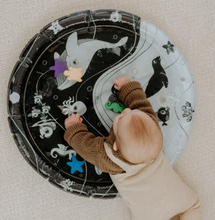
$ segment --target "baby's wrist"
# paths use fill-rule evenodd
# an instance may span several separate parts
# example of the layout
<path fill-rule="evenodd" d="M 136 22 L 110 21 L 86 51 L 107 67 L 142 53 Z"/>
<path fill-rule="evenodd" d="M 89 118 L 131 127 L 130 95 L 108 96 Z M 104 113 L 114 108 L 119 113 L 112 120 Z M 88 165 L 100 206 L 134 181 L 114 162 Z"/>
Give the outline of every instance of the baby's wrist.
<path fill-rule="evenodd" d="M 75 122 L 77 123 L 72 123 L 68 125 L 65 125 L 65 128 L 68 129 L 73 126 L 77 124 L 83 123 L 81 122 Z"/>

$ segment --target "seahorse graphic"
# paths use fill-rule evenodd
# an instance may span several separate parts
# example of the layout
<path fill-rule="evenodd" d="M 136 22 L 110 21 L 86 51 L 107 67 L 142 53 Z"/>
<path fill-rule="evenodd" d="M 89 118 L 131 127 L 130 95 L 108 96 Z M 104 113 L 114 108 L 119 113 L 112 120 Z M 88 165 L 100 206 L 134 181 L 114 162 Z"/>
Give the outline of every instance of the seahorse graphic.
<path fill-rule="evenodd" d="M 125 106 L 121 103 L 112 103 L 109 101 L 108 100 L 105 104 L 106 109 L 110 109 L 114 111 L 116 113 L 120 112 L 121 113 L 125 108 Z"/>
<path fill-rule="evenodd" d="M 61 156 L 64 156 L 69 155 L 69 160 L 71 160 L 73 154 L 74 155 L 76 156 L 77 153 L 73 150 L 71 149 L 72 150 L 67 150 L 68 146 L 64 146 L 63 144 L 58 144 L 58 147 L 60 148 L 53 148 L 50 153 L 50 154 L 53 158 L 57 158 L 57 155 L 53 153 L 56 153 Z"/>

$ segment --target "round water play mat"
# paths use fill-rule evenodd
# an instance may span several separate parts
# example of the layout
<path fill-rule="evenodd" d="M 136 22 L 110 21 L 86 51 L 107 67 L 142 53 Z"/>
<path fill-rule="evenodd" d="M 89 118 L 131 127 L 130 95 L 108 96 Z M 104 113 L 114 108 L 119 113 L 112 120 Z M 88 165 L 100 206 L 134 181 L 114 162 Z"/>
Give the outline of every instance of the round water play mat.
<path fill-rule="evenodd" d="M 52 183 L 62 189 L 80 195 L 104 198 L 116 197 L 118 193 L 108 174 L 101 171 L 93 165 L 85 161 L 69 146 L 63 137 L 65 130 L 64 121 L 71 113 L 79 113 L 90 131 L 97 136 L 108 136 L 114 118 L 124 109 L 113 88 L 113 80 L 118 77 L 127 75 L 134 81 L 140 82 L 159 119 L 159 123 L 164 137 L 163 151 L 170 163 L 174 166 L 185 148 L 192 131 L 195 106 L 195 96 L 194 81 L 186 60 L 174 44 L 159 28 L 135 15 L 126 12 L 113 10 L 99 10 L 97 11 L 84 11 L 60 18 L 44 27 L 41 31 L 32 38 L 23 50 L 14 68 L 9 82 L 8 93 L 8 119 L 13 136 L 20 151 L 24 157 L 35 170 Z"/>

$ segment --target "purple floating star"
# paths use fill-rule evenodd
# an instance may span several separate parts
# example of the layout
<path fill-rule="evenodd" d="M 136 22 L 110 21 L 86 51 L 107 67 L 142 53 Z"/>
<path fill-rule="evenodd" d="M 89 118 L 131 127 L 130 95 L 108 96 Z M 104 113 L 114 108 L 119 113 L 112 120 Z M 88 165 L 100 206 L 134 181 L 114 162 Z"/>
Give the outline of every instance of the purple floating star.
<path fill-rule="evenodd" d="M 54 77 L 57 78 L 59 74 L 65 71 L 66 70 L 65 66 L 67 65 L 67 61 L 61 62 L 57 59 L 55 59 L 55 65 L 50 67 L 49 69 L 52 70 L 56 71 L 55 72 Z"/>

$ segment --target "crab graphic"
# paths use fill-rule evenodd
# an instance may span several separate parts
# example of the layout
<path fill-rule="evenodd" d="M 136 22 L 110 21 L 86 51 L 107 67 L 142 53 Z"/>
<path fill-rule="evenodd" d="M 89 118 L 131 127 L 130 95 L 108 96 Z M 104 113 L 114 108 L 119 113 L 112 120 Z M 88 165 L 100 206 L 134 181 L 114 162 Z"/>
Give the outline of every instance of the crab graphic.
<path fill-rule="evenodd" d="M 82 82 L 81 76 L 82 78 L 82 72 L 84 69 L 80 67 L 78 68 L 69 67 L 69 70 L 65 70 L 64 73 L 65 76 L 69 76 L 67 78 L 69 81 L 74 80 L 80 82 Z"/>

